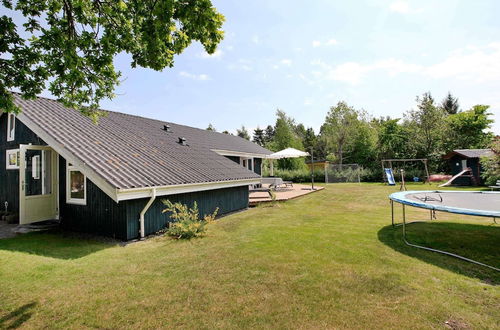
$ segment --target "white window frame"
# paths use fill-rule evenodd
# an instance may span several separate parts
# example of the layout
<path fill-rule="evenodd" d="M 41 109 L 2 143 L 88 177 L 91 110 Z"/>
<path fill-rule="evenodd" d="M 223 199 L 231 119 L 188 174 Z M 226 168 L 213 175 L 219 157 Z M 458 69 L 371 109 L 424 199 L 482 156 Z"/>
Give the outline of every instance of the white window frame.
<path fill-rule="evenodd" d="M 6 150 L 6 168 L 7 170 L 12 169 L 17 170 L 15 169 L 19 169 L 19 165 L 20 161 L 19 156 L 20 158 L 20 150 L 18 149 L 9 149 L 11 150 Z M 10 165 L 9 162 L 9 158 L 10 154 L 15 154 L 13 153 L 17 153 L 17 165 Z"/>
<path fill-rule="evenodd" d="M 7 142 L 14 141 L 15 139 L 16 118 L 15 114 L 11 113 L 8 113 L 7 128 Z"/>
<path fill-rule="evenodd" d="M 76 167 L 69 164 L 66 168 L 66 203 L 69 204 L 81 205 L 85 206 L 87 203 L 87 176 Z M 81 172 L 84 177 L 84 198 L 82 199 L 71 198 L 71 172 Z"/>

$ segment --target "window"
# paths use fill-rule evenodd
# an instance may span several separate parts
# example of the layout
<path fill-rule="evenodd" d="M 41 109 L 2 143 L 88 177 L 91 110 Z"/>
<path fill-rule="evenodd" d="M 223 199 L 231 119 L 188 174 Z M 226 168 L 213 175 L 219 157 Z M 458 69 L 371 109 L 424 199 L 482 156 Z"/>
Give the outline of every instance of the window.
<path fill-rule="evenodd" d="M 15 115 L 11 113 L 8 114 L 7 131 L 7 141 L 14 141 L 15 139 Z"/>
<path fill-rule="evenodd" d="M 19 149 L 15 149 L 11 150 L 7 150 L 6 153 L 6 169 L 19 169 L 19 162 L 20 154 Z"/>
<path fill-rule="evenodd" d="M 66 200 L 68 204 L 86 205 L 86 176 L 75 167 L 68 164 L 67 168 L 66 179 Z"/>
<path fill-rule="evenodd" d="M 41 168 L 40 155 L 36 155 L 32 157 L 32 178 L 37 180 L 40 179 Z"/>

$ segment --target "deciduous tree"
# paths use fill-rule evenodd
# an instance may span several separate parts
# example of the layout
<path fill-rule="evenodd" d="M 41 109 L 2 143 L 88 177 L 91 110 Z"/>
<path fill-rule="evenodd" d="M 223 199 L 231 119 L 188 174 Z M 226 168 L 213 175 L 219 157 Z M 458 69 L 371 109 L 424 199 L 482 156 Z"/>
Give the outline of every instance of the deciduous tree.
<path fill-rule="evenodd" d="M 149 68 L 158 71 L 174 65 L 174 56 L 181 53 L 194 41 L 199 41 L 208 53 L 213 53 L 223 37 L 222 25 L 224 18 L 213 6 L 210 0 L 177 1 L 173 0 L 118 0 L 114 1 L 98 0 L 2 0 L 4 8 L 11 12 L 0 17 L 0 30 L 2 34 L 0 41 L 0 109 L 16 112 L 20 110 L 14 103 L 9 90 L 19 89 L 27 99 L 34 97 L 48 87 L 49 91 L 67 106 L 74 108 L 96 119 L 102 114 L 97 110 L 100 100 L 114 97 L 114 89 L 119 82 L 120 72 L 115 69 L 113 59 L 119 52 L 131 55 L 131 66 Z M 17 23 L 10 16 L 18 15 L 24 18 L 23 22 Z"/>
<path fill-rule="evenodd" d="M 469 110 L 448 116 L 446 119 L 446 128 L 444 136 L 444 147 L 447 152 L 454 149 L 464 149 L 485 148 L 490 144 L 493 138 L 493 133 L 488 131 L 494 121 L 488 117 L 492 114 L 488 112 L 489 106 L 485 105 L 475 105 Z"/>

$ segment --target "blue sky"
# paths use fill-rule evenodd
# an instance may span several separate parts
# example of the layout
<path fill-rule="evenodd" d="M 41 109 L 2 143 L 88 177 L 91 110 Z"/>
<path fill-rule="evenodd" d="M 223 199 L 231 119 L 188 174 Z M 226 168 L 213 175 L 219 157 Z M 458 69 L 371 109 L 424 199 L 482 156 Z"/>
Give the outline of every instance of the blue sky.
<path fill-rule="evenodd" d="M 245 1 L 213 0 L 214 5 L 227 18 L 224 27 L 226 35 L 214 56 L 207 56 L 199 44 L 194 44 L 176 59 L 175 67 L 159 72 L 143 69 L 130 69 L 130 56 L 122 55 L 116 58 L 117 68 L 122 71 L 124 80 L 117 90 L 118 95 L 115 100 L 103 102 L 103 108 L 205 128 L 210 122 L 219 130 L 234 130 L 243 124 L 250 129 L 275 123 L 275 109 L 280 108 L 300 122 L 317 130 L 322 123 L 329 107 L 343 100 L 376 116 L 401 117 L 403 113 L 415 105 L 415 97 L 429 90 L 438 101 L 450 91 L 459 98 L 462 109 L 467 109 L 475 104 L 489 104 L 496 121 L 493 132 L 500 134 L 500 23 L 500 1 L 448 1 L 398 1 L 386 0 L 350 1 Z"/>

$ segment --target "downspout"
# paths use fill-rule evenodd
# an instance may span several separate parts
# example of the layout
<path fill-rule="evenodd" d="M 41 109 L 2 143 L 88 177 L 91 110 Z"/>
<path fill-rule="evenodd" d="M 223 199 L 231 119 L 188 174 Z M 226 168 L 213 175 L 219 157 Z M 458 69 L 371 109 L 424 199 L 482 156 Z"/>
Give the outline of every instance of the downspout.
<path fill-rule="evenodd" d="M 151 197 L 150 199 L 143 209 L 140 214 L 140 220 L 139 218 L 140 224 L 140 238 L 141 240 L 144 239 L 145 235 L 145 227 L 144 220 L 145 214 L 151 206 L 155 200 L 156 198 L 156 188 L 153 188 L 151 192 Z"/>

